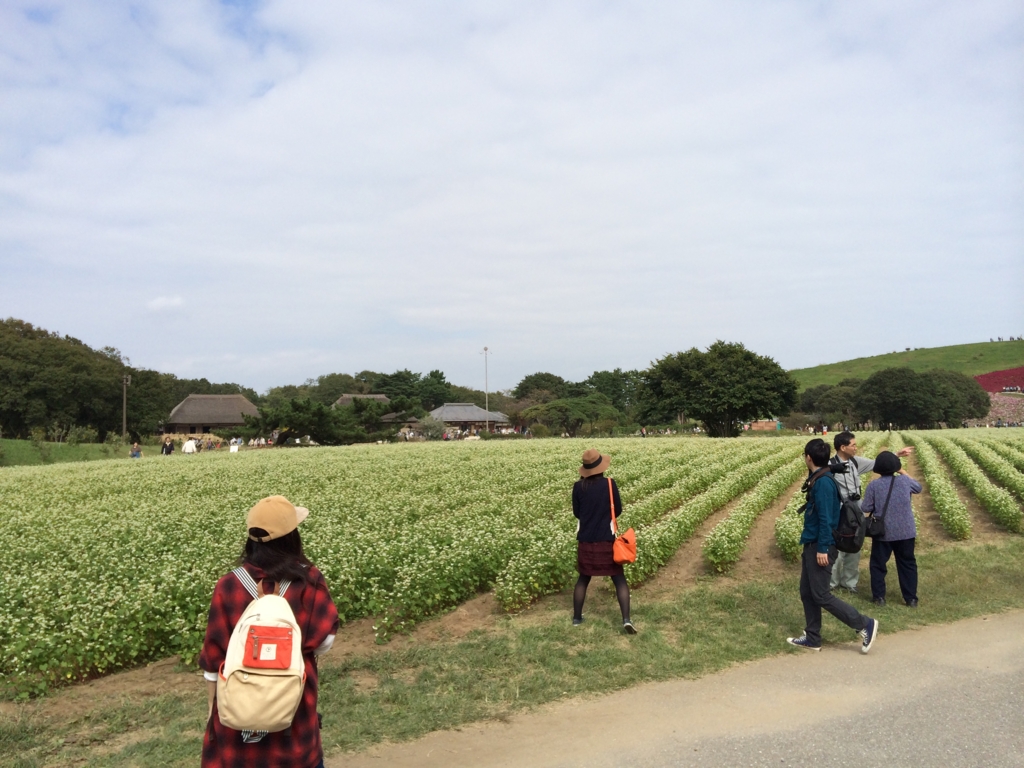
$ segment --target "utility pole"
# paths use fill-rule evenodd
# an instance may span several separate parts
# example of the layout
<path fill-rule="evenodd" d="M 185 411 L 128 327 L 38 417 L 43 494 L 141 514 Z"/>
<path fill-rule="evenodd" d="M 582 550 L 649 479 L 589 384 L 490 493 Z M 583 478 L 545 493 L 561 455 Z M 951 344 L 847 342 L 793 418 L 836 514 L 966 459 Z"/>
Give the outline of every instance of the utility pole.
<path fill-rule="evenodd" d="M 122 433 L 122 439 L 126 441 L 127 435 L 127 387 L 130 386 L 131 380 L 131 375 L 125 374 L 122 379 L 123 387 L 123 410 Z"/>
<path fill-rule="evenodd" d="M 485 410 L 488 414 L 485 418 L 485 430 L 489 432 L 489 391 L 488 370 L 488 360 L 489 350 L 487 346 L 485 346 L 483 352 L 485 360 Z"/>

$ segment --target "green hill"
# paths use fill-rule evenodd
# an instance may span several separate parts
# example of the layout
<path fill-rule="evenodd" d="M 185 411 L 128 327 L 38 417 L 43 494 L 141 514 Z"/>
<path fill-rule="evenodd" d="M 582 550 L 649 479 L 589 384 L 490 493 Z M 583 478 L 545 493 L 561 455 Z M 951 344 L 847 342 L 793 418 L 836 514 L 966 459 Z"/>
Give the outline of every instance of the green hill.
<path fill-rule="evenodd" d="M 881 369 L 892 367 L 909 367 L 916 371 L 923 371 L 937 368 L 961 372 L 973 376 L 996 371 L 1024 366 L 1024 341 L 1003 341 L 909 350 L 790 371 L 803 389 L 822 384 L 833 385 L 847 377 L 864 378 Z"/>

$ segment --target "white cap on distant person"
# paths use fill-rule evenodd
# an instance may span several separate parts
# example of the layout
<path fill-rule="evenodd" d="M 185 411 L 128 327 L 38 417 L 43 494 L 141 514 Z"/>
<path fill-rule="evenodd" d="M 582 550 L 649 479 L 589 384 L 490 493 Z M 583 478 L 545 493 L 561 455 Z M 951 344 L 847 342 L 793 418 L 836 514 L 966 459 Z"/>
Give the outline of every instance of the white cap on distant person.
<path fill-rule="evenodd" d="M 263 499 L 256 503 L 248 512 L 246 522 L 250 540 L 264 543 L 284 536 L 295 530 L 307 517 L 310 511 L 306 508 L 295 506 L 285 496 L 275 495 Z M 256 536 L 252 534 L 253 529 L 261 529 L 267 533 L 263 536 Z"/>

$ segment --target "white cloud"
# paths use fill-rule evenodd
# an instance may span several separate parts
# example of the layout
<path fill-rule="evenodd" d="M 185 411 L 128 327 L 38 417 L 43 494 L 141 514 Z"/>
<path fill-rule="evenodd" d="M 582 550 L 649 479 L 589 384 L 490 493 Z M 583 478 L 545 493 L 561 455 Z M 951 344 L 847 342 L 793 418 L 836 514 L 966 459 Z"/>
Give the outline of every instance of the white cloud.
<path fill-rule="evenodd" d="M 149 310 L 155 312 L 162 312 L 179 308 L 183 305 L 183 300 L 181 296 L 160 296 L 149 301 L 146 305 Z"/>
<path fill-rule="evenodd" d="M 642 366 L 658 355 L 721 338 L 739 340 L 794 367 L 890 350 L 959 342 L 1024 333 L 1024 216 L 1021 8 L 1012 2 L 830 5 L 677 3 L 599 6 L 568 2 L 477 6 L 268 2 L 249 12 L 196 1 L 171 4 L 68 3 L 40 22 L 10 5 L 1 10 L 0 73 L 0 262 L 9 314 L 123 350 L 142 364 L 262 386 L 338 370 L 441 367 L 456 381 L 483 384 L 478 349 L 490 345 L 499 387 L 541 368 L 578 378 L 596 368 Z M 103 292 L 178 299 L 198 322 L 122 321 L 125 306 L 90 299 Z M 853 330 L 812 344 L 811 330 L 853 317 Z"/>

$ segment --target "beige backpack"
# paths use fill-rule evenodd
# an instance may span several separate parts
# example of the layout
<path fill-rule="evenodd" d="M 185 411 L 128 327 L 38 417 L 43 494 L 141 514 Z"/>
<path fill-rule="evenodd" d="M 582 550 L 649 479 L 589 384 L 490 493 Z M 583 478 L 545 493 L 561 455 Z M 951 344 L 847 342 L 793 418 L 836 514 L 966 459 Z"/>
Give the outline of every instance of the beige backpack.
<path fill-rule="evenodd" d="M 217 705 L 221 724 L 232 729 L 242 731 L 243 740 L 249 743 L 259 741 L 268 733 L 290 728 L 302 696 L 305 682 L 305 665 L 302 653 L 301 631 L 290 605 L 283 596 L 291 583 L 282 581 L 278 594 L 260 595 L 257 583 L 245 569 L 240 567 L 232 571 L 254 599 L 246 608 L 233 630 L 217 682 Z"/>

